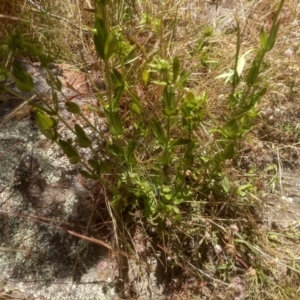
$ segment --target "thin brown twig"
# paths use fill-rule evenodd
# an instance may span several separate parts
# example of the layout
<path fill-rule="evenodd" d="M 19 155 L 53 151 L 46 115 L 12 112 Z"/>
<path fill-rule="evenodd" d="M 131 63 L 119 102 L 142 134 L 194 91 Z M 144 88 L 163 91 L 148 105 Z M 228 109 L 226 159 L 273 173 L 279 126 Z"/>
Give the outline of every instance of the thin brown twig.
<path fill-rule="evenodd" d="M 50 226 L 53 228 L 63 231 L 69 234 L 85 240 L 102 246 L 113 252 L 121 255 L 128 258 L 130 255 L 123 251 L 116 249 L 109 244 L 98 239 L 97 239 L 80 234 L 74 231 L 62 228 L 63 227 L 56 226 L 50 223 L 51 222 L 64 223 L 62 222 L 42 217 L 35 216 L 21 213 L 4 211 L 5 210 L 0 210 L 0 213 L 8 215 L 12 215 L 24 218 L 27 218 L 40 223 L 43 224 Z"/>

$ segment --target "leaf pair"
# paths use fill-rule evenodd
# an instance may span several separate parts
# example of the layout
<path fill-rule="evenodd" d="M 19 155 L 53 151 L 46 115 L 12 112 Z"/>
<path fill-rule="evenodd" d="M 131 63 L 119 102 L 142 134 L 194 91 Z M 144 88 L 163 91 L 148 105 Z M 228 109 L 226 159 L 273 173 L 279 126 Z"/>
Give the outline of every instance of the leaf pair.
<path fill-rule="evenodd" d="M 112 154 L 119 157 L 128 163 L 135 163 L 136 161 L 134 154 L 135 149 L 137 145 L 137 143 L 136 141 L 132 141 L 123 149 L 115 144 L 109 145 L 108 148 Z"/>
<path fill-rule="evenodd" d="M 118 41 L 114 33 L 109 33 L 106 25 L 102 18 L 98 17 L 96 17 L 94 27 L 94 42 L 97 53 L 101 59 L 105 60 L 106 62 L 115 52 Z"/>
<path fill-rule="evenodd" d="M 263 26 L 261 27 L 260 36 L 260 41 L 261 47 L 263 51 L 268 52 L 273 49 L 273 48 L 275 44 L 276 38 L 279 28 L 280 22 L 276 22 L 272 27 L 268 36 L 267 35 L 265 31 Z"/>
<path fill-rule="evenodd" d="M 31 92 L 34 88 L 34 83 L 31 77 L 22 65 L 16 61 L 14 61 L 12 67 L 12 74 L 16 82 L 16 85 L 19 90 L 23 92 Z"/>
<path fill-rule="evenodd" d="M 49 140 L 56 141 L 58 137 L 57 128 L 56 130 L 58 122 L 55 119 L 50 117 L 45 113 L 45 109 L 44 108 L 40 106 L 41 109 L 35 107 L 34 111 L 34 115 L 36 122 L 40 129 L 42 134 L 46 136 Z M 34 106 L 38 106 L 35 103 Z"/>

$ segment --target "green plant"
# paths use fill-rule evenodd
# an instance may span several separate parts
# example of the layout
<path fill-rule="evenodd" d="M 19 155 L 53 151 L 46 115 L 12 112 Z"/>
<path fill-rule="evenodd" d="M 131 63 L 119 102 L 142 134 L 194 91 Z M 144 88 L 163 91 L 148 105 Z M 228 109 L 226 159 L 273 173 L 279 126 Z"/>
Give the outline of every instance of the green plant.
<path fill-rule="evenodd" d="M 220 135 L 211 147 L 206 149 L 204 154 L 200 154 L 201 142 L 194 137 L 194 133 L 206 116 L 206 107 L 207 96 L 205 92 L 195 97 L 192 91 L 184 88 L 190 73 L 181 69 L 179 57 L 175 57 L 170 64 L 168 59 L 156 57 L 150 62 L 141 74 L 145 87 L 155 89 L 159 102 L 151 121 L 144 117 L 150 112 L 148 106 L 140 99 L 126 74 L 130 66 L 126 59 L 127 55 L 133 51 L 120 31 L 112 25 L 107 7 L 109 1 L 98 1 L 96 3 L 95 23 L 93 31 L 94 42 L 97 53 L 104 65 L 105 73 L 106 96 L 98 94 L 99 100 L 103 105 L 110 132 L 108 137 L 92 123 L 76 103 L 72 102 L 65 96 L 65 108 L 77 118 L 78 122 L 72 128 L 59 113 L 57 93 L 61 93 L 62 87 L 61 83 L 48 69 L 50 58 L 44 55 L 41 48 L 34 46 L 19 35 L 12 35 L 7 44 L 11 57 L 24 50 L 38 58 L 46 69 L 48 74 L 48 81 L 52 89 L 52 103 L 48 103 L 36 92 L 30 75 L 15 61 L 12 65 L 12 75 L 21 91 L 26 92 L 33 91 L 42 103 L 28 101 L 34 108 L 35 119 L 43 134 L 61 148 L 72 164 L 80 164 L 85 168 L 80 171 L 83 176 L 105 183 L 102 172 L 113 174 L 115 184 L 110 184 L 113 197 L 112 204 L 120 211 L 130 208 L 143 211 L 146 217 L 152 220 L 158 218 L 164 220 L 171 214 L 180 215 L 179 205 L 195 197 L 194 191 L 201 189 L 190 184 L 188 178 L 190 173 L 204 177 L 204 184 L 211 189 L 220 189 L 227 193 L 231 188 L 224 170 L 224 163 L 234 157 L 239 144 L 250 130 L 259 112 L 257 105 L 267 89 L 261 82 L 261 68 L 264 57 L 274 46 L 279 25 L 278 16 L 284 1 L 281 2 L 268 36 L 262 27 L 260 35 L 260 48 L 257 52 L 243 84 L 242 72 L 245 65 L 245 58 L 249 51 L 240 57 L 241 35 L 239 26 L 237 32 L 237 43 L 234 69 L 226 77 L 232 88 L 229 98 L 229 114 L 224 125 L 215 127 L 212 131 Z M 106 162 L 97 151 L 96 143 L 92 141 L 84 127 L 91 129 L 102 139 L 107 140 L 105 152 L 110 159 Z M 63 139 L 57 128 L 61 121 L 76 138 Z M 120 106 L 121 101 L 129 103 L 130 115 L 126 117 L 121 115 Z M 147 141 L 147 162 L 142 163 L 137 159 L 145 152 L 144 141 Z M 200 164 L 204 171 L 198 172 L 195 162 L 195 155 L 200 156 Z M 81 148 L 89 149 L 89 158 L 79 153 Z M 195 51 L 203 47 L 202 42 L 197 44 Z M 7 75 L 7 70 L 3 66 L 2 73 Z M 80 124 L 79 119 L 83 119 L 84 125 Z M 150 22 L 146 17 L 145 24 Z"/>
<path fill-rule="evenodd" d="M 230 66 L 224 56 L 232 58 L 219 36 L 208 27 L 192 42 L 183 40 L 184 46 L 195 44 L 187 52 L 180 43 L 183 36 L 176 36 L 182 16 L 178 8 L 173 19 L 164 14 L 163 9 L 154 14 L 149 0 L 142 3 L 149 7 L 138 7 L 139 18 L 132 21 L 129 1 L 96 1 L 94 28 L 89 28 L 99 60 L 99 67 L 104 77 L 105 89 L 95 93 L 99 105 L 90 106 L 91 111 L 84 110 L 64 94 L 60 81 L 47 68 L 53 59 L 44 54 L 42 46 L 33 46 L 32 41 L 15 32 L 0 46 L 0 54 L 4 62 L 0 69 L 0 81 L 10 76 L 14 78 L 20 90 L 34 93 L 38 100 L 30 101 L 23 97 L 33 107 L 36 121 L 44 135 L 59 146 L 73 164 L 78 164 L 83 176 L 100 182 L 108 196 L 111 215 L 115 217 L 114 227 L 117 238 L 131 255 L 131 244 L 135 248 L 133 230 L 142 230 L 145 240 L 150 241 L 154 253 L 161 251 L 165 269 L 174 273 L 198 275 L 196 282 L 208 283 L 208 278 L 218 284 L 216 276 L 229 283 L 237 269 L 248 282 L 254 297 L 261 298 L 261 286 L 273 286 L 269 280 L 273 260 L 257 253 L 255 245 L 272 248 L 284 247 L 284 243 L 280 244 L 269 234 L 270 242 L 260 241 L 260 227 L 255 223 L 265 217 L 256 213 L 265 202 L 260 195 L 261 182 L 268 177 L 270 189 L 267 193 L 276 191 L 278 178 L 277 166 L 267 163 L 259 177 L 260 169 L 254 163 L 265 164 L 265 159 L 259 160 L 262 147 L 253 146 L 257 128 L 264 117 L 258 118 L 261 107 L 268 101 L 264 96 L 274 83 L 274 77 L 269 76 L 276 67 L 271 58 L 266 64 L 265 57 L 274 45 L 278 28 L 278 15 L 285 1 L 281 1 L 272 17 L 269 34 L 262 28 L 260 32 L 260 47 L 256 51 L 238 25 L 234 61 Z M 46 100 L 35 91 L 32 79 L 13 58 L 24 54 L 37 58 L 48 73 L 48 82 L 52 89 L 52 100 Z M 66 122 L 59 108 L 58 99 L 64 97 L 65 107 L 73 116 L 75 125 Z M 255 165 L 247 174 L 237 166 L 241 153 L 251 160 L 250 166 Z M 102 130 L 103 115 L 105 115 L 109 132 Z M 235 224 L 241 235 L 232 232 L 229 224 Z M 219 44 L 224 45 L 224 50 L 216 52 Z M 234 35 L 228 35 L 224 40 L 235 39 Z M 229 71 L 218 76 L 221 68 Z M 2 91 L 7 92 L 7 88 L 1 87 Z M 217 254 L 216 245 L 221 247 Z M 224 79 L 224 84 L 216 79 Z M 65 129 L 61 132 L 62 123 Z"/>

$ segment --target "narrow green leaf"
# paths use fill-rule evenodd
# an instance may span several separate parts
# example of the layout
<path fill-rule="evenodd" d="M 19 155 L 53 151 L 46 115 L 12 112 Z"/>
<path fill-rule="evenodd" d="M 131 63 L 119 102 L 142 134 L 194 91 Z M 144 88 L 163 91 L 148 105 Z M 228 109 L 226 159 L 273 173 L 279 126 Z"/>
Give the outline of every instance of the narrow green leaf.
<path fill-rule="evenodd" d="M 131 106 L 130 106 L 132 111 L 138 114 L 140 114 L 142 107 L 142 106 L 139 96 L 135 93 L 126 88 L 126 91 L 130 96 L 132 100 Z"/>
<path fill-rule="evenodd" d="M 267 90 L 268 89 L 264 88 L 262 89 L 257 91 L 250 99 L 249 107 L 248 109 L 255 107 L 257 103 L 258 103 L 262 96 L 264 96 L 266 94 Z"/>
<path fill-rule="evenodd" d="M 69 159 L 70 158 L 79 156 L 77 151 L 75 147 L 72 146 L 70 142 L 65 141 L 61 139 L 58 142 L 58 144 L 66 155 L 67 155 Z"/>
<path fill-rule="evenodd" d="M 253 49 L 250 49 L 247 51 L 240 57 L 239 58 L 236 65 L 236 73 L 238 77 L 237 80 L 236 84 L 238 83 L 240 78 L 242 74 L 242 72 L 246 62 L 246 59 L 245 59 L 247 55 L 249 55 L 252 51 L 253 53 Z"/>
<path fill-rule="evenodd" d="M 118 42 L 118 41 L 114 33 L 110 33 L 106 41 L 105 46 L 105 52 L 104 50 L 105 59 L 109 59 L 115 52 L 116 50 L 116 46 Z"/>
<path fill-rule="evenodd" d="M 46 53 L 41 52 L 39 56 L 38 54 L 39 61 L 41 62 L 41 68 L 48 68 L 48 67 L 53 60 L 53 58 L 48 54 L 44 54 Z"/>
<path fill-rule="evenodd" d="M 267 42 L 266 51 L 270 51 L 274 46 L 276 41 L 276 37 L 279 29 L 280 22 L 278 21 L 272 28 L 267 40 Z"/>
<path fill-rule="evenodd" d="M 108 32 L 105 24 L 101 18 L 100 17 L 96 17 L 95 19 L 94 28 L 94 42 L 97 53 L 101 59 L 105 60 L 105 49 L 106 41 L 108 36 Z"/>
<path fill-rule="evenodd" d="M 177 106 L 175 95 L 175 92 L 168 86 L 167 85 L 164 89 L 163 94 L 163 100 L 162 98 L 164 114 L 167 116 L 171 116 L 175 113 Z"/>
<path fill-rule="evenodd" d="M 69 160 L 70 164 L 78 164 L 80 161 L 80 156 L 78 155 L 74 155 L 76 156 L 69 157 Z"/>
<path fill-rule="evenodd" d="M 178 57 L 176 56 L 173 60 L 173 81 L 174 83 L 177 79 L 179 74 L 180 68 L 180 63 Z"/>
<path fill-rule="evenodd" d="M 78 146 L 83 147 L 81 148 L 86 148 L 91 146 L 91 142 L 89 138 L 87 136 L 84 130 L 79 124 L 75 124 L 75 130 L 77 138 L 76 143 L 77 141 Z"/>
<path fill-rule="evenodd" d="M 119 105 L 120 99 L 122 95 L 124 90 L 124 86 L 122 85 L 118 86 L 115 90 L 113 99 L 112 104 L 112 109 L 115 113 L 116 112 L 119 110 Z"/>
<path fill-rule="evenodd" d="M 174 213 L 179 214 L 180 214 L 180 210 L 177 206 L 173 205 L 171 207 L 174 212 Z"/>
<path fill-rule="evenodd" d="M 58 77 L 53 77 L 55 78 L 54 83 L 55 81 L 55 85 L 58 91 L 61 91 L 62 87 L 62 83 Z"/>
<path fill-rule="evenodd" d="M 116 156 L 123 157 L 124 154 L 122 149 L 118 146 L 115 144 L 110 144 L 112 145 L 108 145 L 108 148 L 111 153 Z"/>
<path fill-rule="evenodd" d="M 167 84 L 167 82 L 163 81 L 153 81 L 151 82 L 157 85 L 164 86 L 168 85 Z"/>
<path fill-rule="evenodd" d="M 225 82 L 226 84 L 229 80 L 229 83 L 232 79 L 232 83 L 233 91 L 239 83 L 241 79 L 240 75 L 238 70 L 239 70 L 238 66 L 239 62 L 239 56 L 241 45 L 241 32 L 239 23 L 236 17 L 235 16 L 235 20 L 237 25 L 237 39 L 236 46 L 235 61 L 235 65 L 233 73 L 232 78 L 228 77 Z M 240 73 L 241 75 L 241 72 Z"/>
<path fill-rule="evenodd" d="M 264 30 L 264 28 L 262 25 L 260 32 L 260 40 L 261 48 L 264 50 L 266 50 L 267 46 L 268 40 L 267 36 Z"/>
<path fill-rule="evenodd" d="M 144 201 L 145 213 L 146 217 L 150 217 L 154 215 L 156 213 L 157 209 L 157 202 L 156 202 L 154 197 L 152 195 L 148 197 L 144 197 Z"/>
<path fill-rule="evenodd" d="M 144 82 L 145 85 L 147 85 L 149 81 L 150 75 L 150 71 L 148 70 L 144 70 L 142 74 L 142 78 Z"/>
<path fill-rule="evenodd" d="M 111 112 L 110 110 L 106 109 L 105 108 L 105 113 L 107 117 L 110 131 L 113 135 L 118 136 L 122 134 L 123 130 L 122 123 L 118 111 L 115 111 Z"/>
<path fill-rule="evenodd" d="M 226 148 L 222 154 L 222 159 L 225 160 L 233 158 L 235 153 L 235 146 L 234 142 L 231 142 Z"/>
<path fill-rule="evenodd" d="M 135 162 L 135 160 L 134 151 L 137 145 L 137 142 L 135 141 L 131 141 L 126 147 L 124 152 L 126 160 L 129 162 Z"/>
<path fill-rule="evenodd" d="M 112 74 L 111 72 L 111 77 L 114 87 L 119 87 L 117 86 L 123 85 L 123 81 L 124 81 L 122 76 L 117 69 L 114 68 Z"/>
<path fill-rule="evenodd" d="M 98 174 L 100 173 L 102 168 L 101 169 L 101 165 L 97 160 L 93 159 L 89 159 L 88 162 L 90 166 L 91 164 L 91 166 Z"/>
<path fill-rule="evenodd" d="M 132 112 L 136 113 L 136 114 L 140 115 L 141 111 L 141 106 L 136 104 L 137 103 L 131 103 L 130 107 Z"/>
<path fill-rule="evenodd" d="M 38 109 L 34 109 L 34 114 L 37 125 L 41 128 L 40 129 L 46 130 L 50 130 L 54 125 L 54 123 L 52 119 L 47 115 Z"/>
<path fill-rule="evenodd" d="M 58 133 L 56 128 L 54 128 L 49 130 L 45 130 L 41 128 L 40 129 L 41 133 L 45 136 L 50 140 L 53 141 L 57 140 L 58 137 Z"/>
<path fill-rule="evenodd" d="M 180 86 L 184 87 L 186 83 L 188 78 L 192 72 L 187 72 L 184 70 L 180 73 L 180 77 L 178 83 Z"/>
<path fill-rule="evenodd" d="M 172 140 L 169 144 L 168 146 L 170 150 L 171 149 L 178 146 L 182 145 L 186 145 L 190 143 L 192 141 L 189 139 L 180 138 L 178 139 Z"/>
<path fill-rule="evenodd" d="M 65 106 L 67 110 L 68 111 L 74 114 L 79 114 L 81 112 L 80 109 L 80 108 L 76 103 L 68 101 L 68 102 L 65 103 Z"/>
<path fill-rule="evenodd" d="M 227 73 L 223 73 L 215 77 L 215 79 L 221 79 L 226 78 L 225 83 L 227 83 L 234 75 L 234 70 L 230 69 L 229 69 L 225 72 Z"/>
<path fill-rule="evenodd" d="M 222 179 L 221 184 L 223 188 L 226 193 L 230 190 L 230 184 L 228 179 L 227 176 L 224 176 Z"/>
<path fill-rule="evenodd" d="M 239 78 L 240 78 L 241 75 L 246 61 L 244 57 L 245 56 L 243 56 L 239 58 L 237 63 L 236 72 Z"/>
<path fill-rule="evenodd" d="M 208 40 L 204 37 L 201 37 L 195 44 L 193 48 L 190 52 L 191 55 L 194 55 L 198 53 L 208 44 Z"/>
<path fill-rule="evenodd" d="M 162 127 L 158 121 L 154 120 L 153 120 L 152 124 L 152 128 L 153 132 L 159 143 L 162 147 L 165 147 L 167 143 L 167 138 L 165 133 Z"/>
<path fill-rule="evenodd" d="M 259 61 L 260 61 L 259 57 L 256 57 L 254 60 L 250 69 L 247 76 L 246 82 L 248 86 L 251 86 L 257 82 L 260 69 L 260 66 Z"/>
<path fill-rule="evenodd" d="M 27 72 L 23 66 L 19 63 L 15 61 L 14 60 L 12 67 L 12 74 L 13 76 L 16 81 L 16 85 L 19 90 L 23 92 L 30 92 L 34 89 L 34 85 L 33 81 L 31 77 Z"/>

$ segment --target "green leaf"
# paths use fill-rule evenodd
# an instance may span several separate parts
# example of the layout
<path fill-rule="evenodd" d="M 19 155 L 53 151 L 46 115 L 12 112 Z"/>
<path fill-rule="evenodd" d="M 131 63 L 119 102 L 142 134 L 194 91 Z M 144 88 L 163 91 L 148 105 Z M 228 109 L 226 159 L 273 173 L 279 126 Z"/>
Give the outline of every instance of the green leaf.
<path fill-rule="evenodd" d="M 224 176 L 222 179 L 221 184 L 223 188 L 226 193 L 230 190 L 230 184 L 228 179 L 227 176 Z"/>
<path fill-rule="evenodd" d="M 88 162 L 90 166 L 91 164 L 91 166 L 98 174 L 100 173 L 102 169 L 101 165 L 97 160 L 93 159 L 89 159 Z"/>
<path fill-rule="evenodd" d="M 157 203 L 155 198 L 153 194 L 151 193 L 149 193 L 148 197 L 144 197 L 145 216 L 149 217 L 153 216 L 157 211 Z"/>
<path fill-rule="evenodd" d="M 235 144 L 236 143 L 232 142 L 228 144 L 226 148 L 222 154 L 222 159 L 225 160 L 233 158 L 235 153 Z"/>
<path fill-rule="evenodd" d="M 235 70 L 229 69 L 226 72 L 226 73 L 221 74 L 215 77 L 215 79 L 220 79 L 225 78 L 225 83 L 231 82 L 234 77 L 235 72 L 233 71 Z"/>
<path fill-rule="evenodd" d="M 264 96 L 266 94 L 267 90 L 266 88 L 263 88 L 259 90 L 250 98 L 249 108 L 248 109 L 255 107 L 257 103 L 258 103 L 262 96 Z"/>
<path fill-rule="evenodd" d="M 262 25 L 260 32 L 260 40 L 261 48 L 264 50 L 266 50 L 268 41 L 267 36 L 264 30 L 264 28 Z"/>
<path fill-rule="evenodd" d="M 89 147 L 91 146 L 91 142 L 89 138 L 87 136 L 84 130 L 79 124 L 75 124 L 75 130 L 77 138 L 76 143 L 77 141 L 78 146 L 85 148 Z"/>
<path fill-rule="evenodd" d="M 186 145 L 192 142 L 191 141 L 190 139 L 179 138 L 179 139 L 172 140 L 169 144 L 168 146 L 170 150 L 171 149 L 178 146 L 182 145 Z"/>
<path fill-rule="evenodd" d="M 47 115 L 38 109 L 34 109 L 34 114 L 37 125 L 43 130 L 50 130 L 54 125 L 54 123 L 52 119 Z"/>
<path fill-rule="evenodd" d="M 178 82 L 178 84 L 183 87 L 184 87 L 186 83 L 188 78 L 192 72 L 186 72 L 184 69 L 180 74 L 180 78 Z"/>
<path fill-rule="evenodd" d="M 105 47 L 108 35 L 108 32 L 106 26 L 104 22 L 100 17 L 96 17 L 95 19 L 94 28 L 94 42 L 97 53 L 101 59 L 105 60 Z"/>
<path fill-rule="evenodd" d="M 74 114 L 79 114 L 81 112 L 80 109 L 80 108 L 76 103 L 68 101 L 68 102 L 65 103 L 65 106 L 68 112 L 70 112 Z"/>
<path fill-rule="evenodd" d="M 180 214 L 180 211 L 178 207 L 173 205 L 172 207 L 171 205 L 171 207 L 174 212 L 174 213 L 179 214 Z"/>
<path fill-rule="evenodd" d="M 141 102 L 139 97 L 136 93 L 132 92 L 128 89 L 126 89 L 126 91 L 130 96 L 132 100 L 132 102 L 130 106 L 132 111 L 138 114 L 140 114 L 142 107 Z"/>
<path fill-rule="evenodd" d="M 42 53 L 38 56 L 41 63 L 41 68 L 48 68 L 48 67 L 53 60 L 55 60 L 48 54 Z"/>
<path fill-rule="evenodd" d="M 115 90 L 113 99 L 112 104 L 112 109 L 115 113 L 116 112 L 119 110 L 119 105 L 120 99 L 122 95 L 124 90 L 124 86 L 122 85 L 118 86 Z"/>
<path fill-rule="evenodd" d="M 243 67 L 241 69 L 239 66 L 239 61 L 243 66 L 245 64 L 245 60 L 243 56 L 243 58 L 239 58 L 239 56 L 241 45 L 241 32 L 239 23 L 236 17 L 235 19 L 237 26 L 237 38 L 236 45 L 235 62 L 234 73 L 232 78 L 232 82 L 233 91 L 239 83 L 241 79 L 241 75 Z"/>
<path fill-rule="evenodd" d="M 248 192 L 252 190 L 250 189 L 253 189 L 253 185 L 249 183 L 247 184 L 241 185 L 237 187 L 237 194 L 243 197 L 245 197 L 247 194 L 247 190 Z"/>
<path fill-rule="evenodd" d="M 43 56 L 43 51 L 42 46 L 39 42 L 35 41 L 35 43 L 29 42 L 25 40 L 23 42 L 23 45 L 28 54 L 29 53 L 31 54 L 29 55 L 35 56 L 39 58 Z"/>
<path fill-rule="evenodd" d="M 246 61 L 244 57 L 245 56 L 243 56 L 239 58 L 238 61 L 236 70 L 238 77 L 240 77 L 242 73 L 242 71 L 244 67 Z"/>
<path fill-rule="evenodd" d="M 40 129 L 41 133 L 46 136 L 49 140 L 53 141 L 57 140 L 58 136 L 58 133 L 56 128 L 51 129 L 49 130 L 45 130 L 41 128 Z"/>
<path fill-rule="evenodd" d="M 108 123 L 110 131 L 113 135 L 118 136 L 122 134 L 123 130 L 123 129 L 120 117 L 118 111 L 111 111 L 107 109 L 104 109 L 108 120 Z"/>
<path fill-rule="evenodd" d="M 34 88 L 34 84 L 32 79 L 31 76 L 30 76 L 22 65 L 16 61 L 14 61 L 12 67 L 13 67 L 12 72 L 12 74 L 14 78 L 16 81 L 16 85 L 19 90 L 23 92 L 31 92 Z"/>
<path fill-rule="evenodd" d="M 69 160 L 70 164 L 78 164 L 80 161 L 80 156 L 78 155 L 70 157 L 69 156 Z"/>
<path fill-rule="evenodd" d="M 124 154 L 122 149 L 117 145 L 116 144 L 112 144 L 107 146 L 109 147 L 108 148 L 110 152 L 114 155 L 119 157 L 123 157 Z"/>
<path fill-rule="evenodd" d="M 163 81 L 153 81 L 151 82 L 157 85 L 164 86 L 168 85 L 167 84 L 167 82 Z"/>
<path fill-rule="evenodd" d="M 251 86 L 257 82 L 260 69 L 260 58 L 258 57 L 257 56 L 254 60 L 250 69 L 247 76 L 246 82 L 248 86 Z"/>
<path fill-rule="evenodd" d="M 191 55 L 194 55 L 198 53 L 202 50 L 203 50 L 203 49 L 206 45 L 207 47 L 208 41 L 205 37 L 206 36 L 202 37 L 195 43 L 195 44 L 193 48 L 190 52 Z"/>
<path fill-rule="evenodd" d="M 104 53 L 105 55 L 105 59 L 109 59 L 115 52 L 118 41 L 114 33 L 110 33 L 106 41 L 105 45 L 105 49 Z"/>
<path fill-rule="evenodd" d="M 117 69 L 114 68 L 112 74 L 111 72 L 111 77 L 114 87 L 119 87 L 117 86 L 123 85 L 123 78 L 122 76 Z"/>
<path fill-rule="evenodd" d="M 152 124 L 152 128 L 153 132 L 159 143 L 162 147 L 165 147 L 167 143 L 167 138 L 165 133 L 162 127 L 158 121 L 154 120 L 153 120 Z"/>
<path fill-rule="evenodd" d="M 177 79 L 179 74 L 180 68 L 180 63 L 178 57 L 176 56 L 173 60 L 173 81 L 174 83 Z"/>
<path fill-rule="evenodd" d="M 241 76 L 245 63 L 246 62 L 245 57 L 252 52 L 253 52 L 253 49 L 250 49 L 244 53 L 238 60 L 236 67 L 236 72 L 239 78 Z"/>
<path fill-rule="evenodd" d="M 162 98 L 163 106 L 163 110 L 165 115 L 168 116 L 172 116 L 177 113 L 176 112 L 177 104 L 175 96 L 175 92 L 168 86 L 167 85 L 164 89 L 163 94 L 163 100 Z"/>
<path fill-rule="evenodd" d="M 65 141 L 61 139 L 58 142 L 58 144 L 69 159 L 72 159 L 72 162 L 70 161 L 72 164 L 79 162 L 80 160 L 79 154 L 78 153 L 75 147 L 72 146 L 70 142 Z M 75 162 L 76 160 L 77 162 Z"/>
<path fill-rule="evenodd" d="M 148 70 L 144 70 L 142 74 L 142 78 L 144 82 L 145 85 L 147 85 L 149 81 L 150 75 L 150 71 Z"/>
<path fill-rule="evenodd" d="M 55 77 L 54 78 L 54 82 L 56 87 L 58 91 L 61 91 L 62 87 L 62 83 L 59 78 Z"/>
<path fill-rule="evenodd" d="M 126 147 L 124 153 L 125 158 L 128 162 L 132 162 L 132 163 L 136 162 L 134 154 L 134 151 L 137 145 L 137 142 L 135 141 L 131 141 Z"/>
<path fill-rule="evenodd" d="M 271 31 L 268 37 L 267 45 L 265 50 L 268 51 L 270 51 L 274 46 L 276 41 L 276 37 L 279 29 L 280 22 L 277 22 L 271 29 Z"/>

